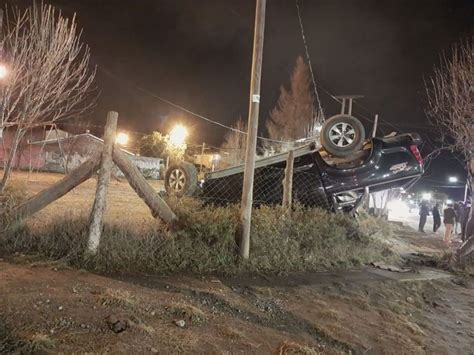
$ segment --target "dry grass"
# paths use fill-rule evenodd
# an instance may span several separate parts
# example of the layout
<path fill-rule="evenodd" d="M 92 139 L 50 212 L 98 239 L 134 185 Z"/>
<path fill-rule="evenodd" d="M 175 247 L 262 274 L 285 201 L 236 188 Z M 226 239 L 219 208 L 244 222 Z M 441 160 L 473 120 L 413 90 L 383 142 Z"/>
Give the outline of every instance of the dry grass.
<path fill-rule="evenodd" d="M 219 330 L 219 334 L 224 337 L 233 340 L 240 340 L 244 338 L 245 337 L 243 332 L 235 328 L 229 327 L 231 326 L 223 325 L 225 326 L 219 326 L 218 328 Z"/>
<path fill-rule="evenodd" d="M 131 309 L 135 307 L 137 302 L 136 297 L 132 296 L 130 292 L 126 290 L 116 289 L 107 289 L 99 296 L 99 303 L 103 306 L 110 306 L 123 308 L 127 309 Z"/>
<path fill-rule="evenodd" d="M 195 306 L 188 304 L 180 302 L 174 302 L 165 307 L 168 313 L 183 320 L 190 321 L 194 323 L 198 323 L 206 321 L 208 317 L 204 311 Z"/>
<path fill-rule="evenodd" d="M 39 352 L 54 349 L 55 345 L 55 343 L 53 339 L 52 339 L 48 336 L 44 334 L 34 334 L 31 338 L 27 340 L 25 345 L 22 347 L 22 351 L 20 352 L 26 353 L 30 353 L 35 354 Z"/>
<path fill-rule="evenodd" d="M 299 344 L 295 342 L 291 342 L 287 341 L 285 342 L 284 342 L 280 345 L 275 353 L 277 355 L 317 355 L 322 353 L 318 351 L 311 347 Z"/>
<path fill-rule="evenodd" d="M 252 259 L 243 262 L 238 258 L 236 238 L 239 218 L 237 206 L 219 207 L 207 206 L 194 199 L 184 199 L 169 202 L 179 218 L 179 224 L 171 233 L 152 218 L 148 209 L 130 187 L 121 182 L 112 182 L 109 192 L 108 212 L 98 254 L 92 258 L 87 256 L 88 217 L 81 208 L 71 210 L 69 205 L 80 204 L 90 208 L 95 190 L 95 181 L 91 179 L 78 188 L 52 204 L 24 224 L 19 224 L 0 236 L 0 250 L 7 254 L 18 253 L 41 256 L 53 260 L 63 260 L 76 267 L 108 273 L 155 273 L 190 272 L 201 274 L 273 273 L 340 269 L 359 266 L 370 262 L 384 260 L 392 257 L 386 246 L 361 232 L 354 220 L 342 214 L 334 214 L 318 209 L 307 209 L 296 206 L 291 213 L 280 207 L 262 207 L 254 211 L 251 244 Z"/>
<path fill-rule="evenodd" d="M 112 180 L 109 186 L 105 219 L 106 223 L 119 224 L 124 223 L 139 229 L 144 222 L 153 223 L 154 221 L 148 208 L 129 185 L 124 178 L 123 181 Z M 32 225 L 41 225 L 55 219 L 59 216 L 64 216 L 66 212 L 69 217 L 73 217 L 88 216 L 92 207 L 95 194 L 97 178 L 91 178 L 58 200 L 54 202 L 31 218 L 29 223 Z M 62 174 L 44 173 L 38 173 L 28 174 L 28 172 L 18 171 L 13 174 L 11 186 L 22 186 L 21 190 L 33 195 L 50 186 L 64 177 Z M 148 182 L 158 191 L 164 190 L 162 181 L 150 180 Z"/>

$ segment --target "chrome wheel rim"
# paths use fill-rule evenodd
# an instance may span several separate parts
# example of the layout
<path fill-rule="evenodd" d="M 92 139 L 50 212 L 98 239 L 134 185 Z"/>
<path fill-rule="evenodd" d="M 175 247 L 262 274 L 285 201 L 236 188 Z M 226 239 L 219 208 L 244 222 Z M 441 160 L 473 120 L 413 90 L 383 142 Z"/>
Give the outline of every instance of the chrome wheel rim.
<path fill-rule="evenodd" d="M 344 122 L 340 122 L 332 126 L 329 130 L 329 138 L 332 144 L 343 148 L 351 145 L 355 141 L 356 133 L 354 127 L 350 124 Z"/>
<path fill-rule="evenodd" d="M 180 169 L 176 169 L 172 171 L 171 171 L 168 182 L 170 187 L 175 193 L 179 193 L 183 191 L 186 183 L 186 177 L 185 173 L 181 170 Z"/>

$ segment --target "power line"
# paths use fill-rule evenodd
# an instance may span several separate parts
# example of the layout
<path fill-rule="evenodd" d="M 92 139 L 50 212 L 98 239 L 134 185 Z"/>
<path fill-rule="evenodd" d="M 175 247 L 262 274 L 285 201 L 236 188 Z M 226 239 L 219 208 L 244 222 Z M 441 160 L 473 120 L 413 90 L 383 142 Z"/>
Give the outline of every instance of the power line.
<path fill-rule="evenodd" d="M 322 119 L 324 122 L 325 116 L 324 118 L 324 113 L 322 109 L 321 103 L 317 87 L 310 57 L 305 35 L 303 23 L 302 19 L 298 0 L 295 0 L 296 7 L 301 31 L 301 34 L 304 46 L 310 72 L 314 90 L 316 99 L 318 104 L 318 108 Z"/>
<path fill-rule="evenodd" d="M 213 120 L 207 117 L 192 111 L 182 106 L 172 102 L 144 88 L 132 83 L 127 84 L 134 87 L 133 88 L 146 94 L 171 106 L 187 113 L 195 117 L 199 118 L 208 122 L 219 126 L 237 133 L 247 135 L 248 133 L 237 129 L 233 127 L 229 126 Z M 108 70 L 98 66 L 99 69 L 108 75 L 116 80 L 125 81 L 125 80 L 119 78 Z M 256 138 L 263 140 L 276 143 L 289 143 L 288 141 L 284 141 L 267 138 L 259 136 Z"/>

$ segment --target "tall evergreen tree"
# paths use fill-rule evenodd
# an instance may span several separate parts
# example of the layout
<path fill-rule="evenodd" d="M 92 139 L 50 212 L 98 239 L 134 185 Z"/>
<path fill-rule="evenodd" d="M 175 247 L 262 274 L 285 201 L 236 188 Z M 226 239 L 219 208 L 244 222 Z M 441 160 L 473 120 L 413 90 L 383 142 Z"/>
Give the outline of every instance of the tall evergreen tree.
<path fill-rule="evenodd" d="M 246 135 L 237 131 L 247 132 L 247 124 L 240 117 L 236 123 L 233 127 L 236 131 L 231 131 L 226 134 L 224 142 L 221 147 L 224 153 L 222 158 L 225 163 L 229 165 L 234 165 L 244 163 L 245 157 L 246 141 L 247 135 Z"/>
<path fill-rule="evenodd" d="M 300 55 L 297 59 L 291 76 L 289 90 L 282 85 L 280 89 L 281 93 L 276 106 L 271 112 L 266 124 L 267 130 L 270 138 L 273 139 L 287 141 L 292 141 L 313 136 L 315 132 L 315 126 L 317 122 L 317 111 L 315 108 L 315 98 L 313 92 L 309 69 Z"/>

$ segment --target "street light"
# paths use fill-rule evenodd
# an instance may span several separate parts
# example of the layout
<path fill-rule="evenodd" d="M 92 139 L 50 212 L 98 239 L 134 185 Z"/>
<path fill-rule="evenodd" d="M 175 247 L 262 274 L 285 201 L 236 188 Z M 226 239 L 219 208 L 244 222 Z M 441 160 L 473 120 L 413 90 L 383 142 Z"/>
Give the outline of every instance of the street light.
<path fill-rule="evenodd" d="M 456 183 L 458 182 L 458 178 L 454 176 L 450 176 L 448 180 L 449 180 L 450 183 Z"/>
<path fill-rule="evenodd" d="M 116 143 L 123 146 L 127 145 L 128 141 L 129 143 L 129 138 L 128 134 L 121 132 L 117 134 L 116 139 Z"/>
<path fill-rule="evenodd" d="M 174 145 L 179 146 L 184 144 L 187 136 L 188 135 L 187 130 L 183 125 L 177 125 L 170 131 L 169 136 L 169 140 L 172 145 Z"/>
<path fill-rule="evenodd" d="M 7 66 L 4 64 L 0 64 L 0 80 L 3 79 L 5 79 L 8 75 L 9 72 Z"/>

